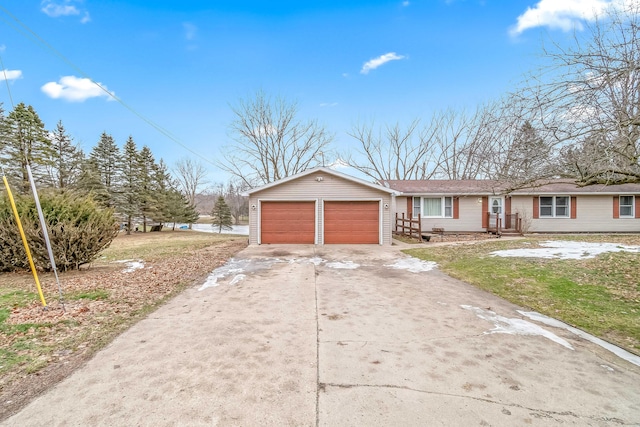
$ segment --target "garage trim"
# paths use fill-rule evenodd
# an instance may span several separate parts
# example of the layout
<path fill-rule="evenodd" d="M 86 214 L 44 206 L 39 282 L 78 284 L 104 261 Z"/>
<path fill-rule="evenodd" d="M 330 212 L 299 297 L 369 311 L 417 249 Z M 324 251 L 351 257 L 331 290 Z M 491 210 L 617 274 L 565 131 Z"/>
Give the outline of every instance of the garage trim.
<path fill-rule="evenodd" d="M 321 220 L 321 228 L 322 244 L 325 244 L 325 220 L 324 216 L 325 210 L 324 202 L 364 202 L 368 201 L 373 202 L 378 202 L 379 207 L 378 226 L 378 244 L 383 245 L 384 240 L 383 231 L 384 217 L 384 213 L 383 198 L 355 198 L 351 197 L 349 198 L 326 198 L 322 199 L 322 209 L 320 210 Z"/>
<path fill-rule="evenodd" d="M 262 202 L 314 202 L 314 244 L 318 244 L 318 198 L 303 198 L 297 199 L 275 198 L 266 198 L 264 199 L 258 199 L 257 214 L 258 214 L 257 229 L 257 235 L 258 245 L 262 244 Z"/>

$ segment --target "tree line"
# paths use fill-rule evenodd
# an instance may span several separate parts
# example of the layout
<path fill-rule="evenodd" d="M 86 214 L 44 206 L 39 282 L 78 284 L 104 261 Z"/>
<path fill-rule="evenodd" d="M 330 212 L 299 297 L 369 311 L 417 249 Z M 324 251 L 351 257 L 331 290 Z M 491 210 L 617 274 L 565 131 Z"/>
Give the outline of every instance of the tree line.
<path fill-rule="evenodd" d="M 434 112 L 430 117 L 411 119 L 407 123 L 358 123 L 347 132 L 357 148 L 344 152 L 332 149 L 333 135 L 315 121 L 297 119 L 298 104 L 282 98 L 273 99 L 262 91 L 232 107 L 235 118 L 229 129 L 234 141 L 221 155 L 219 167 L 248 186 L 263 185 L 303 171 L 311 167 L 339 162 L 351 166 L 375 181 L 395 179 L 494 179 L 504 181 L 514 188 L 551 178 L 571 178 L 579 185 L 640 183 L 640 4 L 636 1 L 625 0 L 611 3 L 609 8 L 593 22 L 586 24 L 583 32 L 575 32 L 573 41 L 566 44 L 552 42 L 542 49 L 543 65 L 525 76 L 522 83 L 496 101 L 489 102 L 470 112 L 447 109 Z"/>
<path fill-rule="evenodd" d="M 0 165 L 15 193 L 24 194 L 31 192 L 26 168 L 28 161 L 38 188 L 55 191 L 59 193 L 72 192 L 81 196 L 89 195 L 100 206 L 113 210 L 130 233 L 136 221 L 142 221 L 142 231 L 146 231 L 147 223 L 194 222 L 198 216 L 193 205 L 179 189 L 179 184 L 172 176 L 163 160 L 156 161 L 150 148 L 146 145 L 139 149 L 131 135 L 121 150 L 111 135 L 104 131 L 96 144 L 87 155 L 76 143 L 75 145 L 60 120 L 53 131 L 48 130 L 32 106 L 19 103 L 7 115 L 0 108 Z"/>

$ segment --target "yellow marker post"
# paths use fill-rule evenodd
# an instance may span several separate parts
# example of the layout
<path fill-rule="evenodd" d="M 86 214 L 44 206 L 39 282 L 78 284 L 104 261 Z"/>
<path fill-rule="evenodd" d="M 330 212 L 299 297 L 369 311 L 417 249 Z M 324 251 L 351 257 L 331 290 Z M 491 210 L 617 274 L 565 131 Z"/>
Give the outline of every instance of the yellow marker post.
<path fill-rule="evenodd" d="M 6 176 L 3 176 L 3 181 L 7 191 L 12 208 L 19 230 L 25 249 L 29 262 L 34 278 L 43 307 L 47 308 L 47 306 L 41 287 L 35 267 L 22 225 L 19 216 Z"/>

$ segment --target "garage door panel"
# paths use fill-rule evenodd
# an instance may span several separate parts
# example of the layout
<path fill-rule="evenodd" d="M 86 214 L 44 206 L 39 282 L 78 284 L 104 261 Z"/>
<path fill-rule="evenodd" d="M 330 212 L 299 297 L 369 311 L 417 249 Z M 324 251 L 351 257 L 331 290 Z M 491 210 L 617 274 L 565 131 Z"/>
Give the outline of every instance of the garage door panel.
<path fill-rule="evenodd" d="M 375 201 L 326 201 L 324 204 L 324 242 L 328 244 L 345 243 L 368 244 L 375 244 L 379 243 L 379 202 Z"/>
<path fill-rule="evenodd" d="M 288 243 L 307 244 L 311 244 L 315 243 L 315 223 L 316 219 L 315 210 L 315 202 L 267 202 L 263 201 L 261 204 L 261 243 L 266 244 Z"/>

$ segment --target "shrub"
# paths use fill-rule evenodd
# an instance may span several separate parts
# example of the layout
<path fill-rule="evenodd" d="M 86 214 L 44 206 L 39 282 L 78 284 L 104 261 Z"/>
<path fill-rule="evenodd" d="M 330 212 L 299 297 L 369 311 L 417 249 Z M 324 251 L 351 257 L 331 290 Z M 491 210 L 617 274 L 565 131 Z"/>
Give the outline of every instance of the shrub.
<path fill-rule="evenodd" d="M 112 210 L 100 208 L 90 196 L 81 196 L 71 193 L 62 193 L 44 192 L 39 197 L 47 227 L 57 268 L 63 271 L 77 268 L 96 259 L 102 250 L 108 247 L 117 234 L 118 227 Z M 29 264 L 6 192 L 0 199 L 0 271 L 11 271 L 29 268 Z M 16 195 L 15 201 L 35 265 L 38 270 L 52 270 L 34 199 L 31 195 Z"/>

